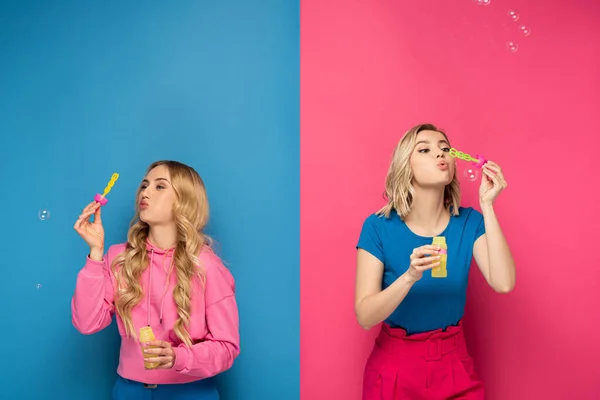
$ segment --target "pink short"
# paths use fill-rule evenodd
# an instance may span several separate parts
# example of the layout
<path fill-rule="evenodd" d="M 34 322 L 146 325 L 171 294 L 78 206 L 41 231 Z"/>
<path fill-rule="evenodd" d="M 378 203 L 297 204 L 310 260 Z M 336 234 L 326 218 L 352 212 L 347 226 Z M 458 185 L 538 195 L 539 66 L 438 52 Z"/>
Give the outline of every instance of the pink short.
<path fill-rule="evenodd" d="M 453 399 L 484 400 L 484 385 L 475 373 L 472 359 L 468 354 L 461 322 L 456 326 L 452 326 L 445 330 L 438 330 L 406 336 L 406 330 L 392 327 L 384 323 L 366 365 L 363 384 L 363 400 L 448 400 Z"/>

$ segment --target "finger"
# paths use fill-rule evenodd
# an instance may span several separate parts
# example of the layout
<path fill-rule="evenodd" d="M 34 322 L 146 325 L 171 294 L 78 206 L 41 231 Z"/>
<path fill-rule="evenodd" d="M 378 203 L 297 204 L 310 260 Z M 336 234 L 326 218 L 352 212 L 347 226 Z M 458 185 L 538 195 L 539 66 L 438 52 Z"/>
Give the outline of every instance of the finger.
<path fill-rule="evenodd" d="M 84 218 L 88 218 L 90 217 L 97 212 L 101 208 L 99 203 L 96 203 L 86 211 L 81 214 Z"/>
<path fill-rule="evenodd" d="M 170 350 L 168 348 L 160 347 L 156 347 L 154 348 L 144 348 L 143 351 L 146 354 L 152 354 L 161 356 L 167 356 L 170 354 Z"/>
<path fill-rule="evenodd" d="M 507 186 L 506 185 L 505 181 L 502 180 L 496 175 L 495 174 L 484 171 L 488 177 L 493 183 L 494 185 L 503 189 Z"/>
<path fill-rule="evenodd" d="M 486 169 L 489 171 L 493 171 L 498 178 L 498 180 L 504 187 L 506 184 L 506 182 L 504 176 L 500 167 L 498 166 L 490 166 Z"/>
<path fill-rule="evenodd" d="M 94 212 L 93 208 L 92 210 L 88 210 L 81 213 L 79 217 L 79 218 L 83 218 L 86 219 L 90 217 Z"/>
<path fill-rule="evenodd" d="M 436 262 L 440 259 L 440 256 L 428 256 L 430 257 L 425 257 L 414 260 L 413 265 L 413 266 L 420 267 Z"/>
<path fill-rule="evenodd" d="M 438 246 L 431 245 L 428 245 L 418 248 L 418 255 L 421 257 L 426 256 L 439 254 L 439 250 L 442 249 Z"/>
<path fill-rule="evenodd" d="M 102 222 L 101 217 L 101 207 L 97 207 L 94 212 L 94 220 L 95 224 L 96 222 L 100 223 Z"/>
<path fill-rule="evenodd" d="M 501 170 L 501 167 L 496 163 L 492 161 L 488 160 L 485 165 L 483 166 L 488 165 L 492 166 Z"/>
<path fill-rule="evenodd" d="M 87 212 L 93 208 L 95 204 L 98 204 L 94 201 L 93 201 L 86 205 L 82 211 L 82 214 Z"/>
<path fill-rule="evenodd" d="M 172 357 L 168 356 L 158 356 L 156 357 L 144 358 L 144 361 L 148 363 L 159 363 L 163 364 L 164 363 L 168 363 L 172 361 Z"/>
<path fill-rule="evenodd" d="M 87 213 L 83 213 L 78 216 L 78 219 L 81 220 L 87 220 L 91 214 L 89 212 Z"/>
<path fill-rule="evenodd" d="M 148 346 L 158 346 L 164 348 L 170 348 L 171 346 L 172 345 L 168 342 L 160 340 L 153 340 L 155 341 L 150 341 L 145 344 Z"/>
<path fill-rule="evenodd" d="M 482 168 L 481 186 L 482 188 L 486 188 L 488 183 L 492 183 L 493 182 L 491 178 L 489 170 L 485 169 Z"/>
<path fill-rule="evenodd" d="M 442 248 L 438 245 L 435 245 L 431 244 L 429 245 L 425 245 L 418 248 L 418 249 L 429 250 L 433 250 L 435 251 L 440 249 Z"/>
<path fill-rule="evenodd" d="M 416 267 L 419 272 L 423 272 L 424 271 L 429 270 L 436 267 L 440 265 L 440 261 L 429 264 Z"/>
<path fill-rule="evenodd" d="M 90 215 L 84 214 L 83 214 L 78 217 L 79 224 L 80 222 L 81 227 L 83 227 L 87 224 L 90 224 Z"/>
<path fill-rule="evenodd" d="M 79 231 L 83 228 L 83 224 L 84 224 L 86 220 L 81 215 L 76 221 L 74 225 L 75 230 Z"/>
<path fill-rule="evenodd" d="M 496 185 L 501 186 L 497 176 L 492 172 L 491 172 L 488 170 L 483 170 L 484 174 L 490 178 L 494 183 Z"/>
<path fill-rule="evenodd" d="M 169 361 L 169 362 L 162 363 L 160 364 L 156 367 L 153 369 L 171 369 L 173 365 L 173 361 Z"/>
<path fill-rule="evenodd" d="M 492 171 L 496 174 L 500 174 L 501 172 L 500 168 L 492 165 L 487 165 L 487 164 L 483 166 L 484 171 L 485 170 Z"/>

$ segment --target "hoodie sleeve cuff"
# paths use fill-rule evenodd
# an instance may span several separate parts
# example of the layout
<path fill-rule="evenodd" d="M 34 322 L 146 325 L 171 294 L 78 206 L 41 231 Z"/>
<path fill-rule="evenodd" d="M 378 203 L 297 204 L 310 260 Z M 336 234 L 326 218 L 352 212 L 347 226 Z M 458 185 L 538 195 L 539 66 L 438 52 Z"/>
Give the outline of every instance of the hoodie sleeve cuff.
<path fill-rule="evenodd" d="M 173 349 L 175 353 L 176 358 L 174 363 L 173 368 L 176 372 L 181 372 L 185 369 L 189 356 L 188 349 L 187 349 L 183 347 L 174 347 Z"/>
<path fill-rule="evenodd" d="M 88 254 L 86 258 L 86 262 L 84 266 L 83 271 L 89 275 L 99 276 L 103 276 L 105 272 L 103 272 L 106 256 L 104 256 L 102 261 L 96 261 L 91 259 Z"/>

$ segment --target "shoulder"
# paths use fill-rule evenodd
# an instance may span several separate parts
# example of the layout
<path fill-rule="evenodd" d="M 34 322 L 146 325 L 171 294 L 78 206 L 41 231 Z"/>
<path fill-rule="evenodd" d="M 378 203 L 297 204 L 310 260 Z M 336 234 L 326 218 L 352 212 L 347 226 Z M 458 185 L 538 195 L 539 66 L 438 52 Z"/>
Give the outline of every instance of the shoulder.
<path fill-rule="evenodd" d="M 461 217 L 465 219 L 482 219 L 483 215 L 479 211 L 472 207 L 459 207 L 459 217 Z"/>
<path fill-rule="evenodd" d="M 472 207 L 459 207 L 459 215 L 455 217 L 467 228 L 477 229 L 483 221 L 483 217 L 482 213 Z"/>
<path fill-rule="evenodd" d="M 381 214 L 373 213 L 366 218 L 363 223 L 363 227 L 372 227 L 376 229 L 393 222 L 395 220 L 396 214 L 391 214 L 389 218 Z"/>
<path fill-rule="evenodd" d="M 126 250 L 127 246 L 127 242 L 122 242 L 124 243 L 115 244 L 110 246 L 107 251 L 108 260 L 111 261 L 116 257 L 123 253 Z"/>
<path fill-rule="evenodd" d="M 374 213 L 372 214 L 371 214 L 364 219 L 363 224 L 364 226 L 368 225 L 372 225 L 371 226 L 379 224 L 381 222 L 381 218 L 385 218 L 386 217 L 382 215 L 378 215 Z"/>
<path fill-rule="evenodd" d="M 222 260 L 211 247 L 205 246 L 201 251 L 199 257 L 200 263 L 200 267 L 205 275 L 207 291 L 217 292 L 223 295 L 232 294 L 235 292 L 235 280 L 230 270 L 225 265 Z"/>

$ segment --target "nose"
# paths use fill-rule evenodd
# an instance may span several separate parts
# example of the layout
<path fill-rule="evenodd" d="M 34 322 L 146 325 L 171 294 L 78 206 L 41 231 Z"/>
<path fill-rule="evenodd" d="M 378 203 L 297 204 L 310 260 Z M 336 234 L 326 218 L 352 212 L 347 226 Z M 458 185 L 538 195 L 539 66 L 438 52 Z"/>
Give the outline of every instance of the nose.
<path fill-rule="evenodd" d="M 440 149 L 437 155 L 437 158 L 445 158 L 445 153 L 444 151 Z"/>

